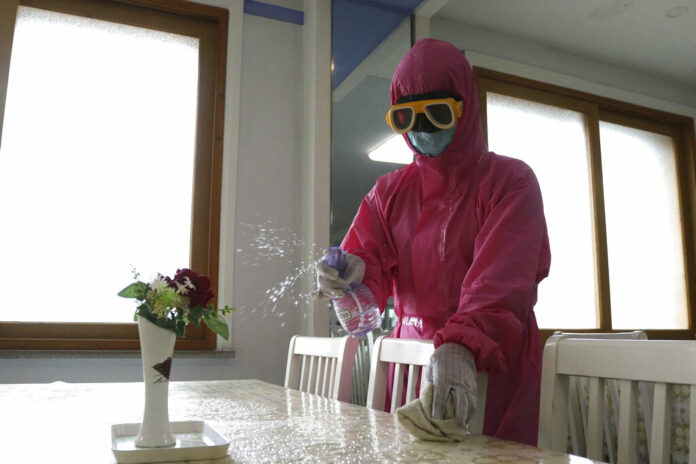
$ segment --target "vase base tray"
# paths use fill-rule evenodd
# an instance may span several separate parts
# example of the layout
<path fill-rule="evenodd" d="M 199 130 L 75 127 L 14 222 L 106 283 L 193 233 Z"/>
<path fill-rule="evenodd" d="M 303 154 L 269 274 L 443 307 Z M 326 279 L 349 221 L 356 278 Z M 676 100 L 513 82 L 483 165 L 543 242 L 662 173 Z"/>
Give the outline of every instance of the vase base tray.
<path fill-rule="evenodd" d="M 136 447 L 135 442 L 141 423 L 114 424 L 111 428 L 112 444 L 112 450 L 117 462 L 125 464 L 166 462 L 211 459 L 219 458 L 226 455 L 229 442 L 203 421 L 179 421 L 170 423 L 171 431 L 177 441 L 173 446 L 159 448 L 146 448 Z"/>

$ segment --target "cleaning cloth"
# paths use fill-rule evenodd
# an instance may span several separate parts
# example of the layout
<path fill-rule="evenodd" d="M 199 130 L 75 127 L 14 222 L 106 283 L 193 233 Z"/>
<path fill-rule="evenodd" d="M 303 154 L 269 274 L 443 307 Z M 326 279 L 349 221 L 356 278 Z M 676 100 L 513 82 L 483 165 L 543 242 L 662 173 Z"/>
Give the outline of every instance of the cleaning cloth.
<path fill-rule="evenodd" d="M 445 419 L 439 420 L 433 419 L 432 414 L 433 390 L 433 383 L 427 383 L 424 389 L 421 390 L 420 397 L 408 403 L 396 410 L 396 412 L 399 424 L 411 434 L 419 439 L 433 441 L 462 441 L 469 435 L 468 430 L 459 428 L 456 421 L 454 413 L 455 410 L 452 395 L 448 399 Z"/>

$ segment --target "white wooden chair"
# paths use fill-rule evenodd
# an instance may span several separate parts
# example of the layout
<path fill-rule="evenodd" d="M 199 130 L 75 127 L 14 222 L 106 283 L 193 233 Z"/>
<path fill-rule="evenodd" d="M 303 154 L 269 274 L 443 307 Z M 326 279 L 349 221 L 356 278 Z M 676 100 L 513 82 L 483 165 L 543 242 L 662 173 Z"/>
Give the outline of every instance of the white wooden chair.
<path fill-rule="evenodd" d="M 652 425 L 649 438 L 649 463 L 670 463 L 671 434 L 672 384 L 690 385 L 690 424 L 696 423 L 696 341 L 633 340 L 612 340 L 569 338 L 553 335 L 546 343 L 543 360 L 539 434 L 539 447 L 565 452 L 567 448 L 569 381 L 570 376 L 589 377 L 589 395 L 587 447 L 587 458 L 602 460 L 604 385 L 605 379 L 617 379 L 619 383 L 618 464 L 630 464 L 637 462 L 637 408 L 638 382 L 652 382 L 654 387 Z M 696 427 L 690 427 L 689 448 L 696 451 Z M 689 457 L 690 464 L 696 463 L 696 452 L 692 452 Z"/>
<path fill-rule="evenodd" d="M 364 406 L 366 405 L 368 383 L 369 379 L 371 358 L 374 342 L 372 333 L 368 333 L 365 337 L 361 337 L 359 343 L 354 363 L 353 370 L 351 387 L 350 402 L 357 405 Z"/>
<path fill-rule="evenodd" d="M 350 399 L 351 381 L 354 360 L 358 345 L 358 339 L 348 336 L 339 338 L 294 336 L 290 341 L 284 386 L 306 392 L 346 402 Z"/>
<path fill-rule="evenodd" d="M 390 363 L 394 365 L 394 381 L 391 387 L 391 401 L 390 412 L 394 413 L 401 404 L 405 369 L 408 369 L 405 404 L 418 397 L 416 393 L 417 378 L 421 379 L 421 385 L 425 385 L 425 368 L 434 350 L 433 340 L 404 339 L 381 336 L 374 342 L 367 396 L 367 408 L 383 410 L 385 404 Z M 477 410 L 468 427 L 472 434 L 482 434 L 483 424 L 487 386 L 487 375 L 483 372 L 479 372 L 477 378 Z"/>
<path fill-rule="evenodd" d="M 588 407 L 586 398 L 587 384 L 587 378 L 581 377 L 569 377 L 569 402 L 568 407 L 570 447 L 569 451 L 576 455 L 585 456 L 587 452 L 586 448 L 587 422 L 587 411 Z M 576 333 L 556 331 L 554 335 L 562 338 L 605 339 L 647 339 L 646 332 L 640 331 L 605 333 Z M 603 418 L 604 436 L 607 453 L 610 463 L 616 462 L 614 446 L 616 437 L 615 427 L 610 427 L 609 414 L 613 411 L 605 402 Z M 645 395 L 643 403 L 643 416 L 649 431 L 649 419 L 651 415 L 649 411 L 649 403 L 646 390 L 642 388 L 641 393 Z M 614 405 L 618 405 L 619 401 L 617 382 L 609 381 L 607 385 Z M 612 409 L 616 414 L 614 424 L 618 424 L 618 407 Z"/>

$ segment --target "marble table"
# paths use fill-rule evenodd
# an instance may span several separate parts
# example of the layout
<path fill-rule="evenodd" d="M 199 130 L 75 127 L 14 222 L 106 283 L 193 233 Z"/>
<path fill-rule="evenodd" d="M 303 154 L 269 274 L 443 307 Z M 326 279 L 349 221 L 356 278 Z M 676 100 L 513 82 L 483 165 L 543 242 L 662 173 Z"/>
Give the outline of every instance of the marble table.
<path fill-rule="evenodd" d="M 230 441 L 228 456 L 213 463 L 312 462 L 464 462 L 477 464 L 590 463 L 595 461 L 482 436 L 473 436 L 462 443 L 440 443 L 415 440 L 399 427 L 394 415 L 328 399 L 255 380 L 171 382 L 169 395 L 170 421 L 203 420 Z M 111 423 L 141 422 L 145 390 L 141 383 L 70 384 L 58 382 L 49 384 L 0 385 L 0 463 L 116 463 L 111 448 Z"/>

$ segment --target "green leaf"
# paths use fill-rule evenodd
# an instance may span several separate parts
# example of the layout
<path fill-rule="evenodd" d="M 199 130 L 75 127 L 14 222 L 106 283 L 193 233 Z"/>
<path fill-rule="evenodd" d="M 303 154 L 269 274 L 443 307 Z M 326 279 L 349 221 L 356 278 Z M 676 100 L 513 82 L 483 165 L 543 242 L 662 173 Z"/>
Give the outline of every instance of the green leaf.
<path fill-rule="evenodd" d="M 136 316 L 141 316 L 146 318 L 149 320 L 153 320 L 157 317 L 153 315 L 150 306 L 146 303 L 144 302 L 137 307 L 135 313 Z"/>
<path fill-rule="evenodd" d="M 135 312 L 135 321 L 138 317 L 142 317 L 148 320 L 154 324 L 162 328 L 176 332 L 175 321 L 170 319 L 160 317 L 152 311 L 149 305 L 145 302 L 138 306 Z"/>
<path fill-rule="evenodd" d="M 186 321 L 181 320 L 177 320 L 179 321 L 176 321 L 175 333 L 176 333 L 178 337 L 183 338 L 185 337 L 185 328 L 187 324 Z"/>
<path fill-rule="evenodd" d="M 227 340 L 229 335 L 229 329 L 225 321 L 219 316 L 217 312 L 203 313 L 203 318 L 206 325 L 214 332 L 221 336 Z"/>
<path fill-rule="evenodd" d="M 197 306 L 190 308 L 188 318 L 197 328 L 200 324 L 202 315 L 203 315 L 203 308 L 197 305 Z"/>
<path fill-rule="evenodd" d="M 126 298 L 135 298 L 140 300 L 144 300 L 146 296 L 148 288 L 148 285 L 142 282 L 138 281 L 131 284 L 119 292 L 117 295 Z"/>
<path fill-rule="evenodd" d="M 148 319 L 157 325 L 162 328 L 176 332 L 175 321 L 169 319 L 157 317 L 153 313 Z"/>
<path fill-rule="evenodd" d="M 218 309 L 218 313 L 222 315 L 224 315 L 228 314 L 237 310 L 237 308 L 227 306 L 226 304 L 224 308 L 222 308 Z"/>

